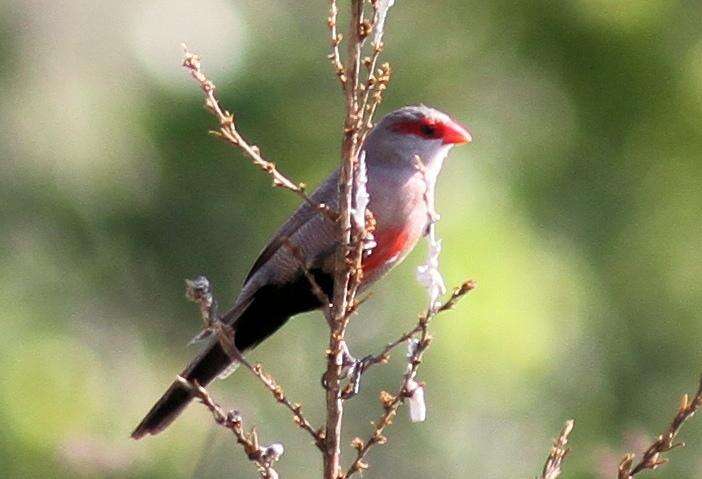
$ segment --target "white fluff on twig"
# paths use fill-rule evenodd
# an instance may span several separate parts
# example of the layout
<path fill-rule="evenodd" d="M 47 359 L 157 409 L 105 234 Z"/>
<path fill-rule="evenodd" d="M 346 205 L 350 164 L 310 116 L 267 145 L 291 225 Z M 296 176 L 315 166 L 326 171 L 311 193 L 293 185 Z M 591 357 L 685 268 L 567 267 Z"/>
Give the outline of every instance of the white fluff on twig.
<path fill-rule="evenodd" d="M 437 239 L 434 225 L 432 222 L 429 226 L 429 233 L 427 237 L 429 247 L 427 259 L 425 264 L 417 268 L 417 280 L 424 286 L 428 293 L 430 303 L 429 307 L 433 312 L 440 304 L 439 298 L 446 292 L 446 288 L 444 280 L 439 270 L 439 257 L 441 250 L 441 240 Z"/>
<path fill-rule="evenodd" d="M 440 217 L 434 207 L 434 197 L 431 183 L 427 177 L 427 172 L 421 160 L 417 157 L 417 168 L 423 176 L 425 187 L 424 201 L 427 209 L 427 228 L 428 256 L 425 264 L 418 267 L 417 272 L 418 281 L 424 286 L 428 293 L 430 302 L 429 307 L 432 312 L 440 305 L 439 298 L 446 293 L 446 288 L 444 280 L 439 270 L 439 258 L 441 250 L 441 240 L 438 239 L 436 233 L 436 224 Z"/>
<path fill-rule="evenodd" d="M 422 422 L 426 420 L 426 415 L 427 411 L 424 392 L 424 387 L 418 383 L 414 379 L 410 379 L 407 383 L 407 391 L 408 397 L 407 401 L 409 409 L 410 418 L 411 422 Z"/>
<path fill-rule="evenodd" d="M 424 386 L 420 385 L 414 378 L 409 378 L 406 383 L 405 391 L 407 395 L 407 401 L 409 412 L 411 422 L 423 422 L 426 418 L 426 411 L 427 411 L 424 392 Z M 411 338 L 408 342 L 408 350 L 407 355 L 408 361 L 406 375 L 412 374 L 412 359 L 417 353 L 419 346 L 419 340 L 415 338 Z"/>
<path fill-rule="evenodd" d="M 417 279 L 425 288 L 429 297 L 429 303 L 427 315 L 435 314 L 441 305 L 440 299 L 446 292 L 445 282 L 439 270 L 439 258 L 441 250 L 441 243 L 436 234 L 436 223 L 439 217 L 434 208 L 433 193 L 430 182 L 427 177 L 425 167 L 417 156 L 417 167 L 423 176 L 425 187 L 424 199 L 427 212 L 427 236 L 428 250 L 427 259 L 425 264 L 417 268 Z M 426 418 L 426 407 L 424 387 L 417 382 L 414 377 L 410 377 L 406 384 L 406 392 L 408 396 L 409 414 L 412 422 L 423 422 Z M 408 343 L 408 359 L 407 374 L 412 374 L 412 362 L 417 354 L 419 343 L 417 339 L 413 338 Z"/>
<path fill-rule="evenodd" d="M 361 151 L 358 157 L 358 164 L 355 172 L 356 176 L 354 184 L 355 189 L 354 200 L 354 207 L 352 213 L 353 222 L 358 231 L 364 232 L 363 245 L 363 251 L 370 252 L 376 245 L 373 235 L 367 231 L 366 218 L 366 214 L 370 200 L 370 196 L 366 188 L 368 180 L 367 175 L 367 169 L 365 159 L 365 151 Z"/>
<path fill-rule="evenodd" d="M 389 9 L 395 4 L 395 0 L 378 0 L 378 19 L 376 24 L 374 27 L 374 33 L 373 42 L 377 44 L 380 40 L 381 42 L 384 31 L 384 27 Z"/>
<path fill-rule="evenodd" d="M 262 449 L 262 454 L 263 458 L 269 462 L 277 462 L 281 458 L 284 453 L 284 448 L 283 444 L 279 443 L 274 443 L 268 446 L 264 446 Z"/>
<path fill-rule="evenodd" d="M 356 178 L 354 183 L 355 189 L 354 207 L 352 215 L 355 225 L 361 231 L 365 229 L 366 223 L 366 211 L 370 198 L 366 188 L 368 180 L 367 175 L 367 171 L 365 159 L 365 151 L 361 151 L 358 157 L 358 162 L 356 172 Z"/>

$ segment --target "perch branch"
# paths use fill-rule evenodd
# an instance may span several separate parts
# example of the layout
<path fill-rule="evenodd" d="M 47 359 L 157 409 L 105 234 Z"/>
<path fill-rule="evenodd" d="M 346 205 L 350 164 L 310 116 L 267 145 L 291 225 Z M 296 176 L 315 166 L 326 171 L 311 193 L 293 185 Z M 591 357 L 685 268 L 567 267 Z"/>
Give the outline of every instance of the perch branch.
<path fill-rule="evenodd" d="M 346 79 L 345 68 L 341 60 L 340 51 L 340 47 L 343 37 L 337 30 L 338 6 L 336 0 L 330 0 L 330 8 L 328 20 L 328 25 L 330 36 L 331 52 L 328 57 L 334 67 L 336 75 L 339 79 L 343 91 L 345 91 L 346 87 Z"/>
<path fill-rule="evenodd" d="M 358 154 L 358 132 L 356 127 L 358 111 L 358 75 L 360 67 L 360 55 L 362 40 L 360 32 L 363 16 L 363 0 L 352 0 L 350 20 L 347 64 L 345 68 L 347 77 L 345 82 L 346 112 L 344 123 L 344 134 L 341 151 L 341 160 L 338 195 L 338 242 L 334 270 L 334 286 L 330 324 L 330 332 L 327 353 L 327 364 L 324 381 L 326 388 L 326 409 L 325 450 L 323 456 L 324 479 L 337 479 L 340 472 L 340 447 L 343 412 L 343 403 L 340 381 L 342 374 L 344 354 L 346 350 L 344 338 L 349 316 L 348 311 L 348 296 L 351 273 L 347 255 L 352 248 L 351 218 L 354 169 Z"/>
<path fill-rule="evenodd" d="M 574 420 L 567 420 L 559 435 L 555 440 L 544 465 L 540 479 L 556 479 L 561 476 L 563 462 L 566 456 L 569 454 L 570 450 L 567 446 L 569 436 L 573 429 L 574 425 Z"/>
<path fill-rule="evenodd" d="M 372 366 L 378 364 L 386 364 L 390 358 L 390 354 L 394 349 L 412 338 L 422 330 L 423 326 L 421 320 L 411 329 L 403 333 L 397 338 L 391 342 L 387 343 L 385 347 L 378 353 L 367 357 L 363 359 L 362 371 L 364 372 Z M 450 310 L 458 303 L 463 296 L 476 286 L 474 280 L 470 280 L 465 282 L 458 287 L 454 289 L 449 299 L 445 302 L 437 309 L 437 313 L 439 313 Z"/>
<path fill-rule="evenodd" d="M 372 121 L 372 117 L 389 80 L 389 67 L 383 69 L 380 80 L 373 79 L 374 67 L 382 50 L 382 31 L 388 8 L 393 2 L 369 1 L 374 11 L 373 21 L 364 18 L 364 0 L 351 0 L 346 65 L 341 62 L 339 48 L 341 38 L 336 30 L 337 4 L 335 0 L 331 0 L 329 22 L 332 50 L 330 57 L 345 92 L 346 104 L 339 181 L 338 249 L 335 263 L 334 288 L 330 318 L 330 335 L 325 376 L 327 416 L 326 429 L 326 450 L 324 456 L 324 478 L 337 479 L 340 473 L 340 442 L 344 395 L 341 389 L 341 380 L 348 349 L 345 344 L 345 332 L 350 317 L 357 308 L 355 297 L 363 276 L 362 271 L 363 244 L 372 228 L 372 214 L 362 228 L 354 228 L 351 219 L 354 189 L 358 192 L 360 182 L 359 167 L 359 151 Z M 362 85 L 360 81 L 363 43 L 376 27 L 373 57 L 367 63 L 370 69 L 367 79 Z M 377 85 L 372 96 L 368 97 L 371 85 Z M 361 97 L 363 89 L 367 93 Z"/>
<path fill-rule="evenodd" d="M 626 454 L 619 465 L 618 474 L 618 479 L 630 479 L 635 475 L 645 470 L 655 470 L 660 466 L 668 462 L 667 458 L 662 457 L 662 454 L 679 447 L 684 447 L 684 442 L 674 442 L 680 430 L 685 422 L 695 414 L 702 404 L 702 378 L 700 378 L 699 386 L 695 395 L 691 400 L 687 394 L 683 395 L 678 411 L 676 415 L 667 429 L 663 434 L 659 435 L 655 442 L 645 451 L 640 462 L 634 466 L 633 463 L 635 455 L 631 453 Z"/>
<path fill-rule="evenodd" d="M 195 381 L 190 381 L 178 375 L 177 379 L 181 385 L 209 409 L 216 423 L 221 426 L 232 431 L 238 444 L 242 446 L 249 460 L 257 465 L 261 479 L 277 479 L 279 476 L 272 466 L 282 455 L 284 450 L 282 444 L 276 443 L 267 446 L 260 446 L 255 427 L 249 432 L 245 431 L 242 418 L 238 412 L 234 411 L 225 412 L 223 408 L 212 399 L 207 390 Z"/>
<path fill-rule="evenodd" d="M 269 390 L 277 402 L 283 405 L 292 413 L 294 422 L 297 426 L 306 431 L 312 436 L 314 443 L 318 448 L 322 449 L 323 439 L 323 433 L 319 430 L 314 428 L 308 420 L 303 416 L 301 404 L 290 401 L 287 397 L 282 386 L 270 375 L 265 372 L 260 364 L 252 365 L 235 346 L 233 329 L 216 315 L 217 302 L 214 298 L 210 282 L 203 275 L 193 280 L 186 280 L 186 297 L 192 301 L 198 304 L 205 326 L 203 333 L 199 334 L 197 338 L 204 338 L 215 332 L 223 349 L 235 363 L 242 364 Z"/>
<path fill-rule="evenodd" d="M 422 361 L 422 357 L 431 342 L 431 337 L 428 331 L 428 326 L 432 319 L 442 312 L 452 309 L 457 303 L 462 298 L 476 287 L 476 283 L 469 279 L 453 290 L 452 294 L 448 300 L 435 308 L 428 308 L 426 312 L 420 315 L 417 326 L 413 329 L 414 333 L 402 341 L 413 338 L 415 333 L 419 333 L 419 337 L 411 349 L 408 360 L 408 368 L 402 379 L 400 386 L 394 395 L 383 390 L 380 395 L 380 400 L 384 410 L 383 414 L 373 423 L 374 429 L 369 437 L 365 442 L 358 437 L 353 440 L 352 445 L 356 451 L 356 458 L 342 477 L 347 478 L 368 468 L 365 458 L 372 446 L 385 444 L 387 440 L 383 433 L 386 427 L 390 425 L 399 408 L 414 392 L 412 385 L 418 368 Z M 385 347 L 388 352 L 391 348 Z M 397 342 L 394 347 L 401 343 Z"/>
<path fill-rule="evenodd" d="M 306 185 L 302 183 L 297 183 L 279 171 L 274 163 L 264 159 L 258 146 L 248 143 L 237 130 L 234 115 L 221 107 L 215 94 L 216 86 L 201 70 L 201 63 L 199 55 L 192 53 L 183 44 L 184 56 L 182 64 L 197 82 L 205 95 L 205 104 L 208 110 L 218 119 L 219 127 L 213 134 L 240 149 L 250 158 L 253 164 L 271 176 L 274 187 L 288 190 L 294 193 L 330 219 L 336 220 L 336 215 L 327 205 L 314 202 L 306 193 Z"/>
<path fill-rule="evenodd" d="M 384 63 L 381 68 L 376 71 L 377 62 L 384 48 L 383 40 L 384 30 L 384 26 L 388 11 L 394 2 L 394 0 L 383 2 L 377 0 L 372 3 L 374 12 L 372 21 L 373 39 L 371 43 L 372 49 L 372 56 L 364 59 L 363 61 L 368 71 L 368 76 L 364 86 L 364 93 L 361 105 L 360 125 L 359 125 L 361 141 L 363 141 L 368 132 L 373 127 L 372 120 L 375 112 L 382 99 L 382 95 L 389 83 L 391 70 L 389 63 Z"/>

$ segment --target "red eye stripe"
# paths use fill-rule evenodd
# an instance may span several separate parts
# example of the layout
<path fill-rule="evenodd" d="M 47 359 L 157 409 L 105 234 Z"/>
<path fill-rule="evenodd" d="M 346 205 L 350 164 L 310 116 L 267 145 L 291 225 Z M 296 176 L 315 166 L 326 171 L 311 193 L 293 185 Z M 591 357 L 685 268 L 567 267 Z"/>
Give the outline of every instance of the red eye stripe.
<path fill-rule="evenodd" d="M 433 139 L 442 138 L 445 130 L 444 124 L 433 119 L 424 118 L 420 120 L 411 120 L 399 122 L 392 126 L 392 130 L 400 133 L 413 135 L 428 139 Z"/>
<path fill-rule="evenodd" d="M 411 120 L 399 122 L 395 124 L 390 128 L 398 133 L 414 135 L 426 139 L 441 139 L 443 144 L 452 144 L 456 145 L 470 143 L 472 140 L 471 134 L 463 127 L 459 124 L 449 119 L 445 121 L 441 121 L 428 118 L 424 118 L 420 120 Z"/>

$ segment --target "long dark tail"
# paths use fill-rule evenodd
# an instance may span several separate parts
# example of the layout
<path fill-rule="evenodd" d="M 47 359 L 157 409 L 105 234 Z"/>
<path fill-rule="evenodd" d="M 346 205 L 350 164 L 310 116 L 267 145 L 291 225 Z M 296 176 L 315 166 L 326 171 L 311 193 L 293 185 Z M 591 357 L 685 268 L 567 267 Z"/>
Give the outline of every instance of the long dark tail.
<path fill-rule="evenodd" d="M 267 285 L 257 291 L 254 299 L 240 311 L 233 310 L 226 314 L 223 320 L 232 325 L 235 331 L 235 344 L 238 350 L 243 352 L 252 348 L 278 330 L 292 315 L 317 308 L 321 305 L 317 296 L 310 289 L 309 280 L 301 274 L 297 279 L 283 285 Z M 132 434 L 132 438 L 139 439 L 148 434 L 158 434 L 174 421 L 192 399 L 192 395 L 176 380 L 148 413 Z M 190 380 L 196 380 L 202 386 L 207 385 L 228 367 L 233 362 L 220 346 L 219 341 L 215 341 L 187 366 L 180 376 Z M 331 277 L 317 270 L 313 270 L 314 278 L 329 297 L 333 289 Z"/>
<path fill-rule="evenodd" d="M 260 301 L 252 303 L 240 317 L 233 324 L 235 331 L 235 345 L 239 351 L 243 352 L 255 346 L 279 329 L 287 321 L 288 316 L 282 315 L 268 304 Z M 174 381 L 168 389 L 147 414 L 131 435 L 135 439 L 139 439 L 148 434 L 154 435 L 160 432 L 170 425 L 193 399 L 192 394 L 179 381 Z M 216 339 L 181 372 L 180 376 L 191 381 L 196 380 L 200 385 L 205 386 L 215 379 L 230 366 L 233 362 Z"/>
<path fill-rule="evenodd" d="M 130 436 L 135 439 L 139 439 L 148 434 L 156 435 L 170 425 L 189 403 L 192 399 L 192 395 L 178 381 L 174 381 L 169 388 L 150 410 Z M 208 384 L 229 366 L 233 362 L 223 350 L 218 342 L 214 342 L 186 367 L 186 369 L 179 375 L 189 380 L 195 380 L 203 386 Z"/>

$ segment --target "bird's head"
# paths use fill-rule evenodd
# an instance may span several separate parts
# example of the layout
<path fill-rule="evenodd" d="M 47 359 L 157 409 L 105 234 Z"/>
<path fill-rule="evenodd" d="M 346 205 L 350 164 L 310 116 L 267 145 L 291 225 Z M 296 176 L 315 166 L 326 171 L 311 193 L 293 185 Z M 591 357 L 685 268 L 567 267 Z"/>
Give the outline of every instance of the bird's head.
<path fill-rule="evenodd" d="M 370 156 L 381 161 L 389 161 L 414 162 L 417 156 L 427 165 L 431 164 L 436 160 L 443 160 L 452 146 L 469 143 L 473 140 L 470 133 L 462 126 L 440 111 L 420 105 L 403 107 L 388 114 L 373 128 L 365 143 L 365 148 Z"/>

